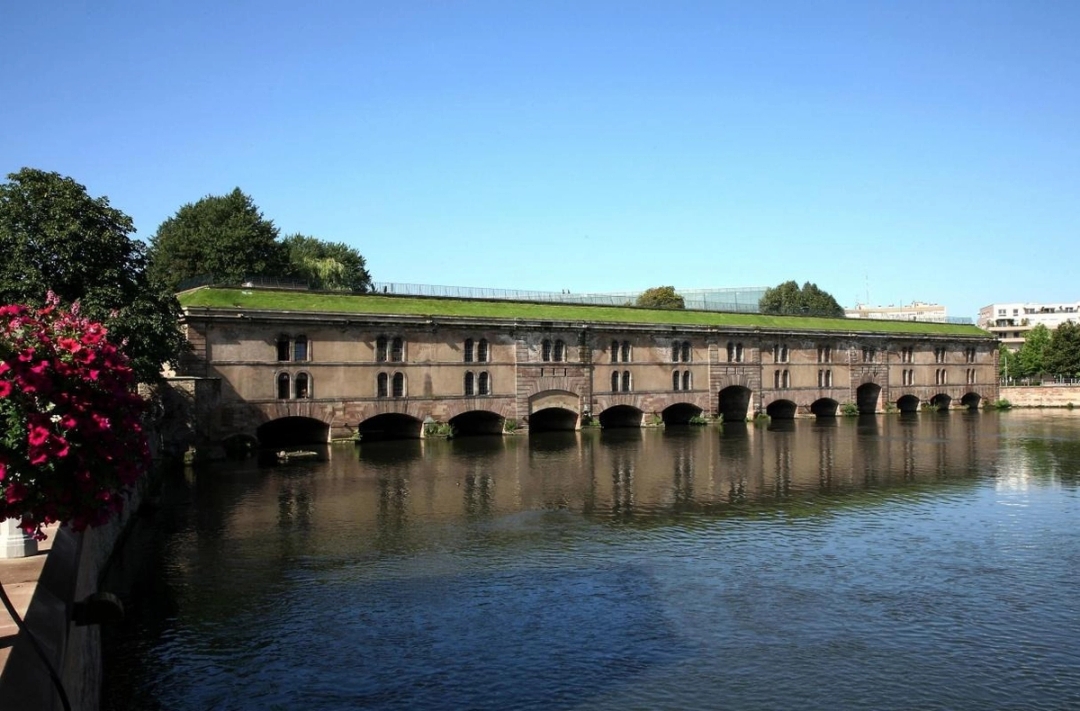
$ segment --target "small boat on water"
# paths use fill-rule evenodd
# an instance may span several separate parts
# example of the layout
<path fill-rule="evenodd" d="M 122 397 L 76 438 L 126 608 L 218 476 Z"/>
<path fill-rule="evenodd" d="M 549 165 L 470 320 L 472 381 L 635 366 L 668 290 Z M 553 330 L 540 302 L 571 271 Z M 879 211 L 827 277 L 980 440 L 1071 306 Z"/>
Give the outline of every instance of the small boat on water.
<path fill-rule="evenodd" d="M 276 453 L 277 460 L 284 462 L 298 460 L 318 459 L 318 452 L 306 450 L 281 450 Z"/>

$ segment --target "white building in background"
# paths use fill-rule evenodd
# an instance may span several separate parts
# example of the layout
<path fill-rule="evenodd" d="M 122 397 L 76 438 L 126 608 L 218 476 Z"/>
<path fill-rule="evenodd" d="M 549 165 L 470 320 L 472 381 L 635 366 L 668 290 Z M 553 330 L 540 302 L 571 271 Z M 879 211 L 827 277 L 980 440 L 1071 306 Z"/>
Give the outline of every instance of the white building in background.
<path fill-rule="evenodd" d="M 1056 303 L 1041 304 L 1037 303 L 1010 302 L 991 304 L 980 309 L 977 325 L 995 335 L 1009 350 L 1016 351 L 1023 345 L 1027 333 L 1037 325 L 1042 324 L 1051 330 L 1068 321 L 1080 324 L 1080 302 Z"/>
<path fill-rule="evenodd" d="M 915 301 L 908 305 L 873 306 L 858 304 L 853 308 L 845 308 L 845 317 L 851 318 L 935 322 L 944 323 L 948 320 L 946 306 Z"/>

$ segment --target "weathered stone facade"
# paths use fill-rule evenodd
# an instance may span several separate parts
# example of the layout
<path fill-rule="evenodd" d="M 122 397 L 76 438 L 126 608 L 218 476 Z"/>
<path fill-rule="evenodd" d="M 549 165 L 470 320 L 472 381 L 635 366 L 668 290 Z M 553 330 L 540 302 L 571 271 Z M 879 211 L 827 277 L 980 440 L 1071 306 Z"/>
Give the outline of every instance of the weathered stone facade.
<path fill-rule="evenodd" d="M 203 443 L 267 434 L 266 425 L 289 418 L 292 424 L 314 423 L 319 437 L 344 438 L 389 428 L 423 437 L 422 423 L 450 423 L 460 430 L 499 431 L 509 421 L 508 429 L 579 427 L 591 417 L 604 424 L 630 425 L 659 421 L 685 421 L 695 415 L 740 419 L 764 412 L 776 418 L 832 414 L 849 402 L 864 412 L 882 412 L 894 406 L 908 411 L 931 402 L 937 407 L 969 406 L 998 397 L 996 342 L 987 335 L 940 335 L 598 323 L 570 323 L 524 320 L 296 312 L 201 307 L 186 309 L 184 325 L 193 348 L 180 367 L 180 376 L 217 379 L 213 406 L 198 408 L 197 436 Z"/>

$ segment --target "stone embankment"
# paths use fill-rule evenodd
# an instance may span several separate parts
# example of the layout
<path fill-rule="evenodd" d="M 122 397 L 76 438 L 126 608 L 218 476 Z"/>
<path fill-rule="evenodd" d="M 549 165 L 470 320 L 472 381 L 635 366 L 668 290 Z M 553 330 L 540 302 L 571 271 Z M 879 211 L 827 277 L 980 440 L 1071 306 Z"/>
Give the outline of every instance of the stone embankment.
<path fill-rule="evenodd" d="M 1000 387 L 1000 397 L 1010 402 L 1013 407 L 1024 407 L 1035 408 L 1080 406 L 1080 385 L 1048 385 Z"/>

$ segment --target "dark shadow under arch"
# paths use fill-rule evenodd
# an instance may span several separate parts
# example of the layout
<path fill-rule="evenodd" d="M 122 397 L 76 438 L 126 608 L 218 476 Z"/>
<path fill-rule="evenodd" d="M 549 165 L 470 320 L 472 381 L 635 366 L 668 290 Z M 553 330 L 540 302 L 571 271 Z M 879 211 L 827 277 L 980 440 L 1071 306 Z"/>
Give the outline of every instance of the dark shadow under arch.
<path fill-rule="evenodd" d="M 978 393 L 972 392 L 967 392 L 961 399 L 961 405 L 972 411 L 978 410 L 982 398 Z"/>
<path fill-rule="evenodd" d="M 661 414 L 662 419 L 665 425 L 676 425 L 689 424 L 692 418 L 701 416 L 703 412 L 702 408 L 688 403 L 676 403 L 664 409 Z"/>
<path fill-rule="evenodd" d="M 387 413 L 372 417 L 360 423 L 358 430 L 362 442 L 402 439 L 419 439 L 421 435 L 422 421 L 416 418 L 405 414 L 395 413 Z"/>
<path fill-rule="evenodd" d="M 627 405 L 617 405 L 604 410 L 599 416 L 599 420 L 602 428 L 641 428 L 643 421 L 643 412 L 639 409 L 635 407 Z"/>
<path fill-rule="evenodd" d="M 231 459 L 242 459 L 251 456 L 256 453 L 259 447 L 259 442 L 258 438 L 247 434 L 238 434 L 224 438 L 221 443 L 227 457 Z"/>
<path fill-rule="evenodd" d="M 877 403 L 881 390 L 881 386 L 875 383 L 866 383 L 858 387 L 856 393 L 858 413 L 863 414 L 874 414 L 877 410 Z"/>
<path fill-rule="evenodd" d="M 259 426 L 256 431 L 256 436 L 260 446 L 278 449 L 310 444 L 326 444 L 329 440 L 329 425 L 319 420 L 313 418 L 297 416 L 289 416 L 268 421 Z"/>
<path fill-rule="evenodd" d="M 747 415 L 752 393 L 748 387 L 735 385 L 722 389 L 718 395 L 718 410 L 723 422 L 745 422 Z"/>
<path fill-rule="evenodd" d="M 576 429 L 578 417 L 576 412 L 564 408 L 550 407 L 533 412 L 529 419 L 528 424 L 530 432 L 560 431 L 572 431 Z"/>
<path fill-rule="evenodd" d="M 951 405 L 952 399 L 949 395 L 942 393 L 938 393 L 931 398 L 930 405 L 934 407 L 939 411 L 947 411 Z"/>
<path fill-rule="evenodd" d="M 810 412 L 818 418 L 836 418 L 839 405 L 838 401 L 830 398 L 820 398 L 812 403 L 810 407 Z"/>
<path fill-rule="evenodd" d="M 781 399 L 783 400 L 777 400 L 769 404 L 766 409 L 766 414 L 771 418 L 775 420 L 793 420 L 796 414 L 797 406 L 795 402 Z"/>
<path fill-rule="evenodd" d="M 450 419 L 448 423 L 452 426 L 455 438 L 484 435 L 502 435 L 504 418 L 496 413 L 490 411 L 476 410 L 462 413 Z"/>
<path fill-rule="evenodd" d="M 911 394 L 907 394 L 899 398 L 896 403 L 898 410 L 902 413 L 909 413 L 918 411 L 920 403 L 920 399 L 916 396 Z"/>

